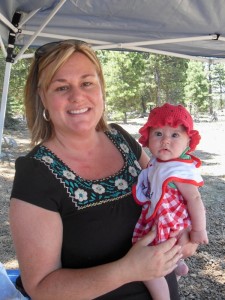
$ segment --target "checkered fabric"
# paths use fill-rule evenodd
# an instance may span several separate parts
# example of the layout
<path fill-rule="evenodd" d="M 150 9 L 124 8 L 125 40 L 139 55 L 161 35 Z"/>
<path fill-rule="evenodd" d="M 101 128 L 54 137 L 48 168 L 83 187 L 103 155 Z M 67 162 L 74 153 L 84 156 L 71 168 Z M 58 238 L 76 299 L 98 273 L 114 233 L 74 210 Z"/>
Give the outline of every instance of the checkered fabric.
<path fill-rule="evenodd" d="M 164 197 L 160 206 L 154 219 L 147 223 L 146 224 L 144 209 L 143 209 L 138 221 L 135 227 L 133 235 L 132 242 L 135 243 L 144 236 L 151 230 L 152 226 L 156 225 L 157 231 L 157 236 L 155 240 L 154 240 L 152 244 L 157 244 L 166 240 L 170 237 L 170 233 L 178 230 L 180 231 L 188 227 L 191 223 L 189 215 L 187 210 L 185 201 L 181 194 L 177 189 L 171 188 L 167 185 L 165 192 Z"/>

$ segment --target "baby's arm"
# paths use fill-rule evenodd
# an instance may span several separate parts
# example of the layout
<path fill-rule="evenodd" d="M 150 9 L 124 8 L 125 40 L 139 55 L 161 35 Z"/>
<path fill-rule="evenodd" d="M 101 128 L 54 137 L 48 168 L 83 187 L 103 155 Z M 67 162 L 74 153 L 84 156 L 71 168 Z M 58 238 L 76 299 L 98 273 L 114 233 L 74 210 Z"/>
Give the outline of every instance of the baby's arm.
<path fill-rule="evenodd" d="M 206 228 L 206 221 L 205 210 L 204 205 L 202 201 L 201 196 L 198 190 L 198 187 L 191 184 L 178 182 L 175 182 L 176 185 L 178 189 L 181 193 L 185 200 L 186 200 L 187 204 L 188 211 L 190 215 L 192 226 L 190 234 L 191 240 L 194 243 L 203 244 L 207 244 L 208 242 L 208 238 Z"/>

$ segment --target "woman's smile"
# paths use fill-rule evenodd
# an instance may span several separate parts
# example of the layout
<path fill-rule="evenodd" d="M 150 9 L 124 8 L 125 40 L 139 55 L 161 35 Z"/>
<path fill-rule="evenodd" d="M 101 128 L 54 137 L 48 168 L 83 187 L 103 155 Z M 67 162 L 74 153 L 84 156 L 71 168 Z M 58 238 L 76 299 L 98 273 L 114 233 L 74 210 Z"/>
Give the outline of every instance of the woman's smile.
<path fill-rule="evenodd" d="M 82 108 L 84 109 L 74 110 L 69 110 L 68 112 L 69 114 L 76 115 L 85 113 L 90 109 L 86 108 Z"/>

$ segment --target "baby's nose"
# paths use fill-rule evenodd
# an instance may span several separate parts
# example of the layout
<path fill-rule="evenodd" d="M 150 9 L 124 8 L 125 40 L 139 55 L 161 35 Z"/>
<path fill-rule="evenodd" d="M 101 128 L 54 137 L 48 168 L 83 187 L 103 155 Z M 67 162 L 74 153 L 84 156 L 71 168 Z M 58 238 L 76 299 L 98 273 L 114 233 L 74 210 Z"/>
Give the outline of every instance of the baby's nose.
<path fill-rule="evenodd" d="M 166 136 L 164 136 L 161 141 L 162 144 L 165 145 L 169 144 L 170 142 L 170 138 Z"/>

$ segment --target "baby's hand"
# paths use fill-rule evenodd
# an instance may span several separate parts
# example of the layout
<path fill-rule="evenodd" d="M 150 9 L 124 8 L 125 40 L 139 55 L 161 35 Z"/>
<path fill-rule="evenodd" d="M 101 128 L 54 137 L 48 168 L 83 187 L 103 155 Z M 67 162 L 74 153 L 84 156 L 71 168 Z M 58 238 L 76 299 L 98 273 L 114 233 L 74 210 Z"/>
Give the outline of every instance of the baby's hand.
<path fill-rule="evenodd" d="M 191 229 L 190 234 L 191 241 L 192 243 L 203 244 L 208 244 L 209 241 L 208 240 L 207 231 L 205 230 L 198 231 L 192 230 Z"/>

